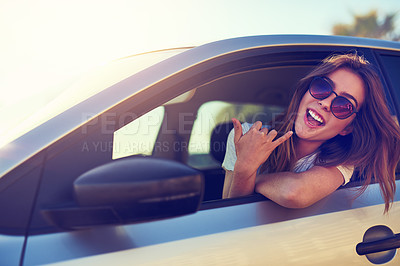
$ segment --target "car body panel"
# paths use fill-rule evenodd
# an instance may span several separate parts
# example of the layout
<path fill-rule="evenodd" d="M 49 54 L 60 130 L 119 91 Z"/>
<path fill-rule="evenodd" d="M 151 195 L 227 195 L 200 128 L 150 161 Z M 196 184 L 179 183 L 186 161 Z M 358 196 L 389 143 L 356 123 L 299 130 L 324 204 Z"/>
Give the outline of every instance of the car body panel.
<path fill-rule="evenodd" d="M 395 198 L 396 202 L 388 215 L 383 215 L 384 207 L 378 184 L 368 186 L 367 192 L 355 199 L 357 191 L 355 188 L 340 189 L 324 199 L 305 209 L 287 209 L 269 200 L 260 202 L 236 205 L 228 207 L 201 210 L 195 214 L 166 220 L 116 227 L 95 228 L 87 230 L 32 236 L 28 240 L 25 258 L 26 265 L 46 264 L 57 261 L 70 260 L 76 257 L 83 257 L 127 249 L 133 249 L 131 254 L 136 254 L 135 249 L 143 250 L 143 254 L 148 254 L 146 248 L 150 253 L 155 244 L 155 249 L 167 246 L 169 242 L 173 241 L 172 246 L 179 245 L 189 238 L 188 243 L 183 246 L 197 245 L 198 237 L 206 235 L 212 235 L 213 242 L 207 244 L 214 243 L 219 238 L 225 239 L 224 234 L 229 234 L 229 232 L 254 227 L 270 232 L 267 226 L 275 226 L 279 228 L 281 223 L 288 223 L 290 227 L 280 230 L 289 230 L 284 234 L 299 232 L 299 237 L 305 237 L 313 228 L 318 226 L 322 230 L 327 219 L 331 227 L 327 228 L 325 234 L 332 232 L 338 235 L 333 238 L 326 237 L 332 245 L 336 245 L 336 249 L 328 249 L 313 256 L 318 260 L 327 261 L 334 258 L 330 257 L 325 258 L 326 253 L 338 254 L 342 252 L 338 246 L 343 242 L 352 243 L 351 253 L 346 253 L 354 259 L 359 256 L 355 253 L 355 246 L 362 241 L 363 233 L 371 226 L 381 224 L 388 225 L 395 233 L 400 231 L 399 225 L 400 190 L 396 193 Z M 311 255 L 309 247 L 301 245 L 297 242 L 293 242 L 292 250 L 299 250 L 303 248 L 310 252 L 298 257 L 299 260 L 306 259 Z M 270 246 L 280 240 L 276 235 L 271 241 L 266 241 L 263 245 Z M 296 227 L 297 222 L 302 225 L 302 221 L 308 221 L 303 224 L 304 228 Z M 318 242 L 325 248 L 325 243 L 322 238 Z M 49 256 L 37 256 L 47 251 Z M 242 233 L 237 234 L 245 238 L 245 229 Z M 244 244 L 241 249 L 247 249 L 248 244 Z M 147 262 L 151 262 L 156 258 L 150 257 Z M 203 241 L 199 239 L 199 245 L 204 245 Z M 92 262 L 98 262 L 95 255 Z M 355 234 L 347 235 L 354 230 Z M 400 180 L 395 183 L 400 186 Z M 209 248 L 203 247 L 209 253 Z M 193 251 L 202 253 L 194 248 Z M 343 229 L 343 236 L 339 235 Z M 283 243 L 286 238 L 282 236 Z M 312 233 L 312 237 L 318 237 Z M 266 248 L 265 254 L 269 254 Z M 326 216 L 331 218 L 321 218 Z M 346 221 L 344 225 L 341 221 Z M 119 252 L 114 256 L 119 256 Z M 110 258 L 115 258 L 112 254 Z"/>
<path fill-rule="evenodd" d="M 0 235 L 0 264 L 3 265 L 18 265 L 19 261 L 21 260 L 21 256 L 23 252 L 23 248 L 25 243 L 25 237 L 23 236 L 18 236 Z"/>
<path fill-rule="evenodd" d="M 322 215 L 308 217 L 282 222 L 204 236 L 151 246 L 64 262 L 54 265 L 109 265 L 116 261 L 121 265 L 266 265 L 371 265 L 365 257 L 356 254 L 355 245 L 362 241 L 363 234 L 368 228 L 366 224 L 388 225 L 395 231 L 400 231 L 400 224 L 392 222 L 400 219 L 400 202 L 393 205 L 393 211 L 390 216 L 381 216 L 383 205 L 378 205 Z M 400 257 L 396 256 L 388 265 L 399 265 Z"/>

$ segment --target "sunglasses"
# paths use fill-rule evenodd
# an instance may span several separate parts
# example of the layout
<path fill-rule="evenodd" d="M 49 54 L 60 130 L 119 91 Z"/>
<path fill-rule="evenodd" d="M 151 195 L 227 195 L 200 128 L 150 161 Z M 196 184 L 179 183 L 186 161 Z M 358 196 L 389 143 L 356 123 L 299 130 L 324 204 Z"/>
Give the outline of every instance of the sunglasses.
<path fill-rule="evenodd" d="M 331 85 L 326 78 L 320 77 L 314 77 L 310 84 L 309 88 L 309 92 L 314 99 L 322 100 L 328 98 L 332 93 L 337 96 L 332 100 L 330 108 L 331 111 L 334 116 L 339 119 L 345 119 L 349 117 L 354 113 L 357 113 L 356 109 L 352 103 L 346 97 L 340 96 L 334 91 Z"/>

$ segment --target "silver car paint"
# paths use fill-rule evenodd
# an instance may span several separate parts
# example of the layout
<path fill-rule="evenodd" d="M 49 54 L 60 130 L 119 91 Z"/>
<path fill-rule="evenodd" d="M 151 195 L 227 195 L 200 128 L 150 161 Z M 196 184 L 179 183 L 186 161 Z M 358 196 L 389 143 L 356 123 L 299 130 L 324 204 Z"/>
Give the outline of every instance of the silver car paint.
<path fill-rule="evenodd" d="M 352 210 L 309 217 L 272 224 L 264 225 L 222 233 L 209 235 L 151 246 L 95 256 L 53 264 L 51 265 L 111 265 L 115 264 L 122 265 L 305 265 L 372 265 L 365 257 L 357 255 L 355 251 L 355 244 L 361 241 L 363 234 L 368 228 L 365 222 L 373 224 L 386 224 L 400 219 L 400 205 L 398 201 L 393 208 L 393 213 L 390 218 L 381 215 L 383 205 L 378 205 Z M 400 256 L 398 255 L 386 265 L 400 265 Z M 399 224 L 392 224 L 394 230 L 400 230 Z M 368 217 L 367 221 L 362 219 Z"/>
<path fill-rule="evenodd" d="M 154 222 L 116 227 L 108 227 L 79 231 L 33 236 L 29 238 L 26 249 L 25 264 L 30 265 L 49 263 L 111 252 L 118 250 L 142 248 L 163 243 L 257 226 L 263 225 L 267 227 L 275 224 L 279 229 L 279 224 L 290 221 L 294 224 L 306 216 L 311 224 L 309 231 L 313 225 L 318 226 L 318 217 L 328 215 L 334 219 L 331 230 L 337 235 L 333 238 L 325 237 L 325 242 L 338 241 L 354 245 L 350 249 L 355 253 L 355 245 L 363 240 L 360 232 L 356 241 L 351 238 L 355 235 L 347 235 L 346 231 L 339 230 L 350 230 L 348 222 L 341 220 L 341 213 L 355 212 L 352 219 L 358 219 L 358 224 L 362 226 L 363 232 L 380 221 L 384 221 L 395 232 L 400 232 L 400 224 L 396 223 L 399 214 L 400 200 L 400 191 L 397 191 L 395 198 L 396 204 L 388 216 L 383 215 L 384 207 L 378 184 L 368 186 L 367 190 L 361 197 L 354 199 L 355 188 L 341 189 L 317 203 L 305 209 L 288 209 L 280 206 L 271 201 L 266 201 L 200 211 L 195 214 L 178 218 Z M 369 206 L 376 206 L 373 217 L 367 213 L 363 214 L 363 208 L 369 208 Z M 331 249 L 321 252 L 322 255 L 328 251 L 340 257 L 340 249 L 336 250 Z M 313 232 L 301 232 L 302 236 L 315 237 Z M 264 255 L 267 262 L 269 256 L 274 256 L 266 250 Z M 266 240 L 267 244 L 275 243 L 277 239 Z M 325 245 L 323 239 L 320 239 L 321 249 Z M 222 233 L 217 236 L 224 238 Z M 400 180 L 395 183 L 400 186 Z M 148 260 L 156 259 L 151 256 Z M 303 247 L 299 246 L 295 248 L 301 249 Z M 44 252 L 47 256 L 41 256 Z M 311 254 L 303 254 L 308 257 Z M 283 237 L 281 241 L 285 241 Z"/>

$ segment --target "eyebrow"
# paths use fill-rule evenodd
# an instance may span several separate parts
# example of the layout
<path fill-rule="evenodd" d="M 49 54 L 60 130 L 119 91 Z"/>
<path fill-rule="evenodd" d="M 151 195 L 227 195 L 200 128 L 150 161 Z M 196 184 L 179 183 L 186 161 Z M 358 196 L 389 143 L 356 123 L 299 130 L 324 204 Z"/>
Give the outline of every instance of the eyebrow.
<path fill-rule="evenodd" d="M 347 98 L 348 98 L 352 99 L 355 103 L 356 104 L 356 108 L 358 108 L 358 103 L 354 96 L 353 96 L 350 94 L 346 92 L 341 92 L 337 95 L 343 96 Z M 328 77 L 324 77 L 332 87 L 334 89 L 336 88 L 336 84 L 329 78 Z"/>

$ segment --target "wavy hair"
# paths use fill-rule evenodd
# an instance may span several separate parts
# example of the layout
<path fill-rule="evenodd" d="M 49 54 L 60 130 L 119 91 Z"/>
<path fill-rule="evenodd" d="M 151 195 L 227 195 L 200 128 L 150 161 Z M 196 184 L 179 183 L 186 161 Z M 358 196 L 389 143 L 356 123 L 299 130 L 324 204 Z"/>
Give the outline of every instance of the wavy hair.
<path fill-rule="evenodd" d="M 276 129 L 280 132 L 294 131 L 294 124 L 301 99 L 307 91 L 310 83 L 315 76 L 326 76 L 339 69 L 348 69 L 357 75 L 363 80 L 365 91 L 365 100 L 352 122 L 353 131 L 345 136 L 338 135 L 320 145 L 315 165 L 325 166 L 352 165 L 363 181 L 358 195 L 362 194 L 371 182 L 378 182 L 385 202 L 385 212 L 388 211 L 393 200 L 396 187 L 395 180 L 395 170 L 400 157 L 400 133 L 399 126 L 391 116 L 386 103 L 383 87 L 376 70 L 364 57 L 354 53 L 332 55 L 327 58 L 305 77 L 298 82 L 293 98 L 285 114 L 281 117 Z M 278 146 L 263 165 L 261 171 L 268 169 L 268 172 L 292 171 L 297 158 L 294 146 L 296 138 L 290 138 L 290 140 Z"/>

